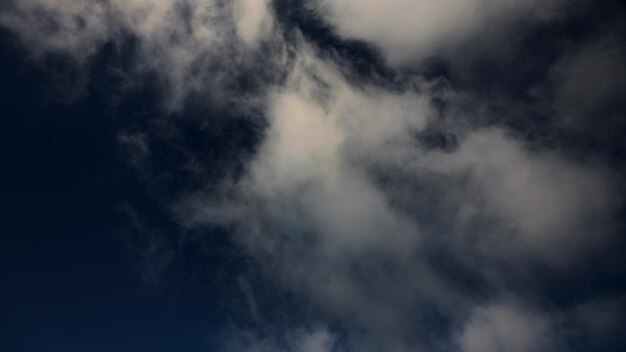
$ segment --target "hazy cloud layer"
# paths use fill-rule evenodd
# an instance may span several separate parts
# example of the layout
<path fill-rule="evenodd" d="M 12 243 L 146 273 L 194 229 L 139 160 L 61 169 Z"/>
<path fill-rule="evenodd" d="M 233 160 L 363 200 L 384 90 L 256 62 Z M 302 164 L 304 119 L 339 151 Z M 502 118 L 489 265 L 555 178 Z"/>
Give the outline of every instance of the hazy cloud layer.
<path fill-rule="evenodd" d="M 186 232 L 218 227 L 229 232 L 237 250 L 249 258 L 260 278 L 235 278 L 256 326 L 224 330 L 223 351 L 485 351 L 577 350 L 574 342 L 585 338 L 584 347 L 609 350 L 621 340 L 605 338 L 625 322 L 611 310 L 624 311 L 624 288 L 582 294 L 576 278 L 605 270 L 597 258 L 621 265 L 612 249 L 622 246 L 623 219 L 622 172 L 624 142 L 604 139 L 584 149 L 582 141 L 593 140 L 607 128 L 621 129 L 624 116 L 624 44 L 617 38 L 621 24 L 591 23 L 590 34 L 563 39 L 558 25 L 571 16 L 560 1 L 465 0 L 461 1 L 388 1 L 324 0 L 303 2 L 255 0 L 89 1 L 13 1 L 0 15 L 0 25 L 15 33 L 35 56 L 65 55 L 83 66 L 107 43 L 117 43 L 130 36 L 138 41 L 133 72 L 154 72 L 159 77 L 166 111 L 184 110 L 187 96 L 198 96 L 223 119 L 232 118 L 225 109 L 247 121 L 262 121 L 250 159 L 238 160 L 242 170 L 216 179 L 207 175 L 205 185 L 158 198 Z M 120 133 L 119 143 L 129 151 L 130 162 L 149 179 L 157 176 L 143 169 L 161 159 L 152 144 L 164 138 L 183 155 L 191 155 L 189 164 L 203 177 L 222 155 L 210 160 L 178 140 L 185 137 L 146 130 Z M 524 60 L 522 39 L 510 45 L 490 34 L 498 31 L 505 39 L 544 29 L 558 32 L 549 58 L 537 49 L 533 80 L 520 80 L 514 70 L 502 69 Z M 361 73 L 346 51 L 374 53 L 379 49 L 393 74 Z M 278 298 L 256 297 L 256 289 L 289 294 L 300 308 L 294 311 Z M 309 15 L 307 23 L 285 23 L 284 8 Z M 473 64 L 482 60 L 503 63 L 500 68 L 477 70 Z M 276 310 L 294 318 L 288 324 L 270 320 Z M 553 286 L 560 283 L 573 298 L 561 301 Z M 254 329 L 264 324 L 279 332 L 268 335 Z M 595 131 L 584 131 L 601 118 L 608 119 Z"/>

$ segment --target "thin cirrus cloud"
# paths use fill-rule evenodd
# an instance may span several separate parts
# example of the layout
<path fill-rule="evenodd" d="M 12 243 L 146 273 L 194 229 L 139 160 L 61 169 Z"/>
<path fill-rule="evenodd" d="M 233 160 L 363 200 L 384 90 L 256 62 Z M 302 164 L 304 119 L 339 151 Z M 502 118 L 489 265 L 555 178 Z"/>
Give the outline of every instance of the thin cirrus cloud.
<path fill-rule="evenodd" d="M 589 270 L 586 264 L 619 242 L 620 169 L 591 149 L 577 155 L 568 144 L 581 128 L 562 123 L 564 116 L 592 118 L 615 99 L 623 85 L 618 63 L 624 50 L 615 40 L 581 38 L 576 48 L 560 43 L 564 49 L 543 63 L 539 80 L 522 89 L 525 97 L 501 97 L 504 93 L 456 83 L 453 74 L 429 75 L 395 69 L 438 55 L 496 56 L 515 47 L 483 49 L 503 42 L 489 40 L 490 31 L 523 35 L 527 27 L 546 26 L 567 16 L 560 1 L 427 1 L 323 0 L 306 2 L 243 0 L 233 3 L 214 0 L 164 1 L 79 1 L 47 0 L 14 2 L 0 17 L 0 24 L 16 34 L 35 56 L 65 55 L 80 64 L 88 63 L 106 43 L 119 41 L 129 34 L 139 42 L 135 70 L 158 72 L 167 112 L 181 108 L 190 94 L 206 96 L 209 105 L 221 100 L 233 102 L 249 120 L 261 119 L 267 124 L 240 174 L 208 181 L 206 186 L 162 200 L 184 232 L 218 227 L 228 230 L 239 251 L 252 260 L 262 279 L 237 278 L 254 322 L 274 327 L 269 310 L 298 315 L 297 323 L 280 327 L 280 338 L 263 336 L 251 328 L 226 329 L 220 345 L 226 351 L 493 351 L 569 350 L 572 341 L 588 335 L 590 346 L 602 345 L 593 339 L 623 322 L 607 312 L 623 309 L 623 299 L 596 294 L 581 295 L 575 303 L 544 304 L 554 278 L 563 279 Z M 354 63 L 340 53 L 346 40 L 356 40 L 366 49 L 380 52 L 395 74 L 390 78 L 371 73 L 360 77 Z M 131 161 L 139 170 L 150 159 L 158 160 L 147 141 L 160 138 L 149 130 L 120 135 L 120 143 L 138 149 Z M 261 289 L 290 293 L 307 311 L 293 313 L 278 300 L 255 295 Z M 311 22 L 333 33 L 335 42 L 311 41 Z M 311 16 L 309 26 L 285 22 L 294 7 Z M 241 72 L 258 78 L 259 90 L 237 89 Z M 587 76 L 595 78 L 598 89 L 588 93 L 580 86 Z M 549 121 L 531 128 L 531 115 Z M 574 296 L 578 287 L 570 281 L 569 288 Z M 506 53 L 507 60 L 518 55 Z"/>

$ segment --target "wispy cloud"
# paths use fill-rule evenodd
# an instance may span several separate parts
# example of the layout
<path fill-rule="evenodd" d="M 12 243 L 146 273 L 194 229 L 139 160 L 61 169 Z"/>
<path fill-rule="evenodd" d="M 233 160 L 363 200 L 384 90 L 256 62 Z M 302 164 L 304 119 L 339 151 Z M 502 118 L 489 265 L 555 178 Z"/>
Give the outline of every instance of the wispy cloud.
<path fill-rule="evenodd" d="M 224 351 L 444 351 L 524 351 L 568 349 L 568 340 L 581 331 L 602 330 L 623 323 L 609 314 L 603 302 L 623 308 L 622 299 L 593 294 L 568 303 L 538 304 L 549 295 L 552 277 L 566 281 L 619 243 L 622 166 L 610 163 L 593 149 L 577 155 L 570 136 L 593 134 L 580 128 L 616 101 L 623 87 L 623 46 L 614 34 L 605 38 L 575 37 L 582 42 L 573 48 L 558 41 L 564 49 L 539 60 L 541 67 L 528 69 L 538 81 L 520 79 L 509 67 L 522 60 L 517 53 L 532 40 L 497 41 L 495 32 L 521 36 L 570 16 L 560 1 L 379 1 L 325 0 L 303 2 L 255 0 L 104 1 L 28 0 L 11 3 L 0 16 L 0 24 L 17 34 L 36 57 L 65 54 L 81 66 L 90 61 L 105 44 L 130 38 L 137 41 L 133 72 L 153 72 L 160 78 L 166 111 L 180 111 L 189 95 L 205 97 L 204 103 L 264 122 L 256 133 L 259 139 L 239 173 L 206 181 L 212 184 L 162 199 L 180 226 L 188 231 L 214 226 L 228 230 L 240 251 L 250 258 L 262 279 L 235 278 L 255 323 L 273 325 L 264 305 L 287 310 L 280 301 L 256 297 L 254 284 L 292 295 L 308 309 L 274 337 L 243 329 L 224 334 Z M 147 161 L 157 162 L 149 138 L 177 140 L 176 134 L 151 136 L 151 130 L 120 134 L 120 143 L 131 149 L 130 160 L 140 170 Z M 377 47 L 392 74 L 385 78 L 369 71 L 365 76 L 341 50 Z M 297 7 L 310 17 L 311 23 L 285 23 L 279 9 Z M 516 87 L 499 91 L 471 76 Z M 332 31 L 332 40 L 308 40 L 322 30 Z M 199 173 L 213 166 L 210 160 L 197 158 Z M 495 74 L 480 61 L 504 63 Z M 176 145 L 185 155 L 197 152 L 188 146 Z M 612 116 L 623 116 L 623 105 L 617 105 Z"/>

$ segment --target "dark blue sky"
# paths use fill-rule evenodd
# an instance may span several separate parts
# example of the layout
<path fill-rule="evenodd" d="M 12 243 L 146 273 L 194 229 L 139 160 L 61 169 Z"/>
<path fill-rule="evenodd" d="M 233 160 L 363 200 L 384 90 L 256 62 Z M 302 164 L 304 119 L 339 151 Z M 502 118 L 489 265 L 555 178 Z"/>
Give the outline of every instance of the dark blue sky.
<path fill-rule="evenodd" d="M 212 332 L 236 319 L 237 312 L 223 288 L 214 286 L 209 275 L 212 262 L 211 257 L 203 257 L 200 264 L 191 252 L 177 264 L 177 269 L 153 279 L 143 278 L 142 264 L 141 248 L 124 230 L 128 220 L 123 211 L 123 202 L 131 200 L 147 209 L 154 200 L 147 195 L 137 177 L 128 166 L 117 144 L 117 133 L 126 122 L 119 112 L 126 109 L 131 111 L 152 104 L 149 93 L 137 92 L 118 106 L 111 105 L 112 95 L 107 86 L 116 83 L 96 64 L 91 72 L 97 79 L 90 81 L 81 96 L 69 101 L 62 94 L 73 88 L 71 68 L 67 63 L 50 63 L 50 67 L 34 63 L 10 34 L 2 31 L 0 55 L 1 82 L 0 105 L 2 119 L 1 156 L 4 165 L 0 178 L 2 201 L 1 221 L 2 225 L 0 304 L 0 343 L 4 351 L 138 351 L 203 351 L 212 346 Z M 69 81 L 58 84 L 59 76 Z M 183 270 L 189 265 L 194 270 Z"/>

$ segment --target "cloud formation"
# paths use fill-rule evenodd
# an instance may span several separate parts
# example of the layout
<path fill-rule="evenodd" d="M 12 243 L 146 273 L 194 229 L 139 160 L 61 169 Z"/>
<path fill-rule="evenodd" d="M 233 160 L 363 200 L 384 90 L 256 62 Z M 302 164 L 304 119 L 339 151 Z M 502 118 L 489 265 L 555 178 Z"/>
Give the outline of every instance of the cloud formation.
<path fill-rule="evenodd" d="M 273 26 L 273 20 L 269 10 L 269 0 L 241 0 L 234 3 L 233 15 L 235 19 L 236 28 L 238 36 L 248 45 L 253 45 L 258 42 L 258 40 L 270 34 Z"/>
<path fill-rule="evenodd" d="M 129 40 L 135 47 L 132 73 L 155 73 L 162 79 L 165 99 L 164 106 L 170 110 L 178 110 L 188 94 L 204 90 L 214 82 L 226 79 L 231 65 L 247 65 L 241 55 L 242 45 L 253 46 L 259 41 L 267 37 L 272 29 L 272 18 L 267 9 L 267 1 L 244 0 L 233 3 L 214 0 L 193 0 L 189 1 L 173 0 L 160 1 L 134 0 L 129 1 L 57 0 L 33 1 L 11 1 L 7 6 L 9 10 L 0 13 L 0 25 L 15 32 L 36 58 L 43 60 L 50 55 L 60 55 L 68 58 L 78 65 L 84 65 L 107 44 L 121 45 Z M 227 65 L 224 60 L 235 60 Z"/>
<path fill-rule="evenodd" d="M 623 309 L 624 289 L 618 288 L 611 293 L 585 291 L 576 279 L 587 280 L 589 269 L 603 276 L 600 257 L 620 264 L 611 248 L 621 246 L 623 199 L 620 180 L 623 167 L 605 156 L 602 140 L 587 148 L 579 147 L 605 130 L 585 131 L 600 114 L 615 122 L 625 114 L 619 98 L 624 87 L 623 48 L 613 27 L 590 22 L 590 33 L 612 33 L 608 37 L 572 35 L 572 47 L 559 24 L 570 16 L 559 1 L 464 0 L 460 1 L 357 0 L 281 1 L 254 0 L 88 1 L 13 1 L 0 15 L 0 25 L 15 33 L 34 56 L 64 55 L 84 66 L 108 43 L 136 40 L 132 71 L 158 75 L 166 111 L 184 111 L 189 96 L 199 96 L 210 117 L 189 120 L 202 134 L 209 119 L 227 119 L 237 114 L 264 127 L 250 132 L 258 139 L 245 159 L 236 153 L 207 157 L 182 141 L 183 129 L 158 133 L 149 128 L 132 133 L 120 132 L 120 144 L 133 151 L 129 161 L 148 178 L 159 179 L 144 166 L 167 159 L 153 148 L 160 141 L 190 159 L 185 165 L 207 179 L 202 186 L 159 196 L 184 233 L 217 227 L 228 232 L 236 249 L 252 261 L 256 280 L 238 276 L 236 280 L 254 321 L 278 331 L 269 336 L 253 329 L 236 329 L 224 335 L 224 351 L 499 351 L 574 350 L 572 341 L 588 335 L 585 347 L 603 346 L 601 335 L 624 323 L 608 311 Z M 360 71 L 353 59 L 379 49 L 391 75 Z M 528 60 L 519 53 L 536 42 L 537 33 L 553 36 L 558 49 Z M 233 155 L 238 158 L 239 172 L 223 172 L 218 180 L 206 171 Z M 255 296 L 255 285 L 274 293 L 288 293 L 300 308 L 295 312 L 279 299 Z M 541 66 L 528 69 L 533 79 L 523 80 L 510 68 L 523 60 Z M 300 9 L 308 22 L 286 23 L 294 18 L 279 12 Z M 268 310 L 298 317 L 283 325 Z M 572 298 L 564 299 L 553 286 L 561 284 Z M 619 141 L 610 140 L 617 155 L 626 150 Z M 228 131 L 218 140 L 223 143 L 242 131 Z M 481 61 L 503 63 L 493 70 Z M 496 31 L 507 40 L 494 40 Z M 167 119 L 185 119 L 173 113 Z M 199 235 L 194 241 L 212 241 Z"/>
<path fill-rule="evenodd" d="M 608 242 L 614 233 L 605 230 L 617 205 L 611 190 L 615 188 L 609 171 L 575 162 L 552 150 L 531 151 L 513 136 L 493 127 L 465 131 L 456 148 L 447 151 L 420 147 L 415 139 L 439 118 L 430 100 L 431 84 L 419 80 L 391 92 L 368 84 L 353 86 L 342 75 L 336 66 L 315 55 L 305 43 L 287 80 L 269 96 L 268 115 L 270 126 L 246 177 L 230 186 L 226 196 L 194 195 L 177 206 L 179 216 L 187 226 L 218 224 L 237 227 L 238 241 L 271 272 L 265 273 L 350 330 L 348 345 L 360 351 L 434 349 L 456 345 L 444 337 L 424 336 L 429 333 L 415 330 L 416 326 L 432 324 L 433 315 L 444 321 L 459 322 L 470 315 L 460 343 L 463 350 L 498 350 L 502 344 L 525 352 L 556 339 L 548 323 L 519 307 L 497 306 L 484 308 L 463 280 L 483 282 L 486 289 L 504 294 L 510 274 L 529 285 L 537 284 L 525 271 L 537 265 L 559 271 Z M 462 273 L 441 272 L 440 261 L 451 261 Z M 443 251 L 435 259 L 429 251 Z"/>
<path fill-rule="evenodd" d="M 538 314 L 527 309 L 504 304 L 495 304 L 490 306 L 477 308 L 465 326 L 461 338 L 461 351 L 466 352 L 476 352 L 480 351 L 489 352 L 501 351 L 524 352 L 556 348 L 550 340 L 550 321 Z"/>
<path fill-rule="evenodd" d="M 546 1 L 525 0 L 521 1 L 501 0 L 449 0 L 433 2 L 426 0 L 369 0 L 365 1 L 353 0 L 319 0 L 319 9 L 337 29 L 339 34 L 346 37 L 365 40 L 373 43 L 379 47 L 391 64 L 398 65 L 408 64 L 437 54 L 438 50 L 447 50 L 478 33 L 482 35 L 488 22 L 490 30 L 506 30 L 506 26 L 519 19 L 530 19 L 537 20 L 549 18 L 555 14 L 558 2 L 554 0 Z"/>

